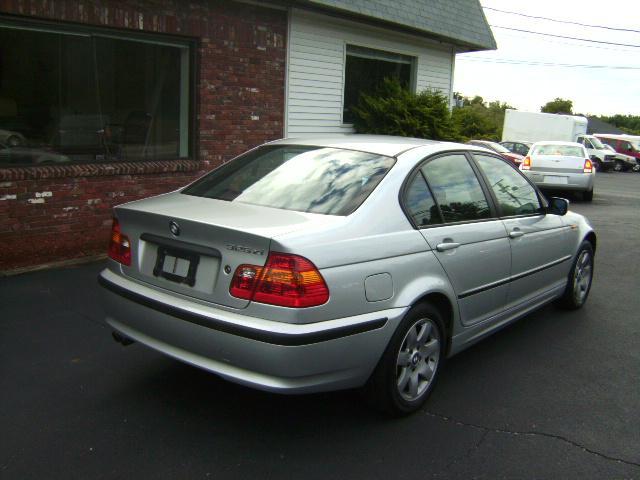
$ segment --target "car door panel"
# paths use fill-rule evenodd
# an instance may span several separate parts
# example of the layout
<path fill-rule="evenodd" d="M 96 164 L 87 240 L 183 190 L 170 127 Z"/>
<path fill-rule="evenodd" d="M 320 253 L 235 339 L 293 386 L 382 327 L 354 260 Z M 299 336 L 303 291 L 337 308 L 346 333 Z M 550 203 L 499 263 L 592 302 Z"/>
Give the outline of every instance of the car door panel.
<path fill-rule="evenodd" d="M 491 189 L 496 204 L 499 210 L 509 240 L 511 252 L 511 268 L 507 302 L 507 309 L 534 298 L 551 289 L 565 278 L 566 262 L 571 256 L 568 247 L 565 227 L 561 217 L 544 211 L 536 190 L 520 172 L 508 168 L 502 160 L 483 154 L 474 154 L 475 159 Z"/>
<path fill-rule="evenodd" d="M 524 234 L 515 238 L 510 238 L 512 258 L 511 280 L 508 295 L 508 307 L 524 302 L 537 296 L 552 288 L 559 283 L 566 280 L 566 273 L 571 255 L 567 248 L 566 228 L 559 216 L 550 214 L 527 217 L 506 219 L 502 220 L 509 235 L 515 231 Z"/>
<path fill-rule="evenodd" d="M 455 225 L 451 225 L 420 230 L 446 272 L 457 296 L 462 322 L 464 326 L 472 325 L 499 314 L 504 308 L 508 293 L 508 281 L 511 265 L 509 240 L 501 220 Z M 449 250 L 441 248 L 452 243 L 459 245 Z"/>
<path fill-rule="evenodd" d="M 407 200 L 410 205 L 410 214 L 415 223 L 429 228 L 420 229 L 422 234 L 446 272 L 457 295 L 462 325 L 471 325 L 496 315 L 503 309 L 507 298 L 507 283 L 510 272 L 510 246 L 503 223 L 494 217 L 492 207 L 468 158 L 462 153 L 451 153 L 427 161 L 407 190 Z M 422 190 L 426 190 L 426 198 L 419 198 L 416 180 L 424 179 Z"/>

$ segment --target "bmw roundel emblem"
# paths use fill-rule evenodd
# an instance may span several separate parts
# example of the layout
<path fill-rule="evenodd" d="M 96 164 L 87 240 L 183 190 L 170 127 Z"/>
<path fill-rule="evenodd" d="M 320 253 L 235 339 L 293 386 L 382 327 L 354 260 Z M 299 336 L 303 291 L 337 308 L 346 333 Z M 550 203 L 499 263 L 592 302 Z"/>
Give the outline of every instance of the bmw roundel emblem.
<path fill-rule="evenodd" d="M 180 234 L 180 228 L 178 224 L 174 221 L 172 221 L 169 223 L 169 227 L 171 232 L 174 236 L 179 236 Z"/>

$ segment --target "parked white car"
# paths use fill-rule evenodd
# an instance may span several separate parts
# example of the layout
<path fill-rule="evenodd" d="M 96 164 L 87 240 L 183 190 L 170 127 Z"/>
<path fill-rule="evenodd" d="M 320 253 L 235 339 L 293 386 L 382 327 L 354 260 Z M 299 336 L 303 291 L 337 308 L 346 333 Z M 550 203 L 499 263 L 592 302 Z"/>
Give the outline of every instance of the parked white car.
<path fill-rule="evenodd" d="M 591 201 L 593 197 L 595 172 L 594 166 L 585 147 L 581 144 L 575 142 L 545 141 L 535 143 L 519 168 L 530 180 L 542 189 L 555 190 L 566 190 L 579 191 L 585 201 Z"/>

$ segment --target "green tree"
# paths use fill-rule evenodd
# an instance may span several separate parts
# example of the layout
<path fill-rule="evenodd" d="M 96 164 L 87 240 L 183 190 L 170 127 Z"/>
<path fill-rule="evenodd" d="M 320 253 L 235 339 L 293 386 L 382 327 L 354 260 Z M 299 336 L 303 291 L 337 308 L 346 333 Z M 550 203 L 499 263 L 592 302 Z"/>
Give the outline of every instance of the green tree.
<path fill-rule="evenodd" d="M 416 94 L 401 86 L 398 80 L 387 77 L 373 94 L 361 93 L 358 105 L 352 108 L 354 116 L 354 127 L 357 133 L 383 134 L 439 140 L 452 140 L 456 138 L 451 118 L 448 99 L 438 90 L 427 90 Z"/>
<path fill-rule="evenodd" d="M 455 96 L 457 105 L 452 112 L 452 118 L 455 129 L 460 139 L 464 141 L 472 139 L 483 139 L 499 141 L 501 138 L 504 119 L 506 109 L 514 108 L 504 102 L 496 101 L 485 103 L 483 97 L 477 96 L 470 99 L 457 93 Z"/>
<path fill-rule="evenodd" d="M 541 107 L 541 112 L 545 113 L 564 114 L 572 114 L 573 101 L 567 99 L 563 99 L 557 96 L 554 100 L 548 102 Z"/>
<path fill-rule="evenodd" d="M 604 121 L 611 124 L 632 135 L 640 135 L 640 116 L 634 115 L 625 115 L 618 114 L 611 116 L 600 116 L 599 118 Z"/>

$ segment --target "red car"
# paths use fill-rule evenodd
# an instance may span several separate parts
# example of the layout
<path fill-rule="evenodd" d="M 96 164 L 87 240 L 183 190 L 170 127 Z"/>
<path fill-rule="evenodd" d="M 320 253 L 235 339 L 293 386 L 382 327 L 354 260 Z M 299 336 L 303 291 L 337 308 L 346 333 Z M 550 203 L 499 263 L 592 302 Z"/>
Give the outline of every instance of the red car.
<path fill-rule="evenodd" d="M 499 154 L 503 157 L 512 162 L 516 167 L 520 165 L 524 158 L 522 155 L 509 151 L 508 149 L 496 142 L 485 140 L 471 140 L 467 142 L 468 144 L 486 148 L 495 152 Z"/>

